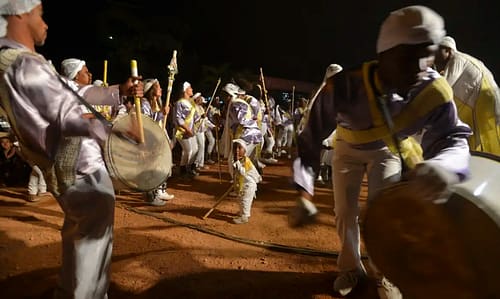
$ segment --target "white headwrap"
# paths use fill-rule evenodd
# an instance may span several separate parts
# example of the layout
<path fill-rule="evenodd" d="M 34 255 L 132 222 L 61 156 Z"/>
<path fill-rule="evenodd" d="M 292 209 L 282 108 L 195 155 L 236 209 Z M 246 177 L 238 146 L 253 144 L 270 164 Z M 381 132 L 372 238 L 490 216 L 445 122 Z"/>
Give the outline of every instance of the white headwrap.
<path fill-rule="evenodd" d="M 201 93 L 199 92 L 197 92 L 197 93 L 193 95 L 192 99 L 195 100 L 201 97 Z"/>
<path fill-rule="evenodd" d="M 74 58 L 69 58 L 64 60 L 63 60 L 61 64 L 61 69 L 62 75 L 72 80 L 76 77 L 77 73 L 86 65 L 85 61 Z"/>
<path fill-rule="evenodd" d="M 444 22 L 443 18 L 433 10 L 424 6 L 414 5 L 416 6 L 410 6 L 391 12 L 381 26 L 377 42 L 377 53 L 380 53 L 402 44 L 413 45 L 427 42 L 431 42 L 437 45 L 445 35 Z"/>
<path fill-rule="evenodd" d="M 191 88 L 191 84 L 190 83 L 186 81 L 186 82 L 183 83 L 183 92 L 185 92 L 190 86 Z"/>
<path fill-rule="evenodd" d="M 6 34 L 7 22 L 3 16 L 8 15 L 18 15 L 29 12 L 35 7 L 40 4 L 41 4 L 41 0 L 0 0 L 0 37 L 4 37 Z"/>
<path fill-rule="evenodd" d="M 223 88 L 223 90 L 233 97 L 236 97 L 236 95 L 241 94 L 242 89 L 238 86 L 235 84 L 231 83 L 227 83 Z"/>
<path fill-rule="evenodd" d="M 233 142 L 233 144 L 237 143 L 241 145 L 245 150 L 246 153 L 247 149 L 247 143 L 242 139 L 234 139 Z"/>
<path fill-rule="evenodd" d="M 155 83 L 160 82 L 156 79 L 147 79 L 143 81 L 145 82 L 144 83 L 143 92 L 144 94 L 148 92 L 152 87 Z"/>
<path fill-rule="evenodd" d="M 450 36 L 444 36 L 442 40 L 439 45 L 442 46 L 447 47 L 453 50 L 453 51 L 457 51 L 456 44 L 455 40 Z"/>

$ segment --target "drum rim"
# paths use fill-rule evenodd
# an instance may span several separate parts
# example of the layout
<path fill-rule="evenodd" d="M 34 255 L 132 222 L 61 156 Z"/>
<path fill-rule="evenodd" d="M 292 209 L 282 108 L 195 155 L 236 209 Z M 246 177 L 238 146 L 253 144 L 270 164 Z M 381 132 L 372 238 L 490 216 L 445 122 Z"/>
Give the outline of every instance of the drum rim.
<path fill-rule="evenodd" d="M 500 162 L 500 156 L 491 153 L 476 151 L 470 151 L 470 154 L 473 156 L 475 156 L 487 158 L 493 160 L 497 161 L 495 162 Z"/>

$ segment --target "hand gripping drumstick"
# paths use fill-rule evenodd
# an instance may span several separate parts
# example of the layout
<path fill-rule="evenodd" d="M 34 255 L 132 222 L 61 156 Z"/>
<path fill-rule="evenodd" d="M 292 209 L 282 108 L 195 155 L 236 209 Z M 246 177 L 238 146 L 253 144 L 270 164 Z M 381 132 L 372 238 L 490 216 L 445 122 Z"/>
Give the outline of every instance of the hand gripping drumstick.
<path fill-rule="evenodd" d="M 139 143 L 144 143 L 145 141 L 143 125 L 141 111 L 141 101 L 140 97 L 135 96 L 134 99 L 136 113 L 137 119 L 139 138 Z M 131 76 L 136 78 L 138 77 L 138 73 L 137 62 L 136 60 L 131 60 Z"/>

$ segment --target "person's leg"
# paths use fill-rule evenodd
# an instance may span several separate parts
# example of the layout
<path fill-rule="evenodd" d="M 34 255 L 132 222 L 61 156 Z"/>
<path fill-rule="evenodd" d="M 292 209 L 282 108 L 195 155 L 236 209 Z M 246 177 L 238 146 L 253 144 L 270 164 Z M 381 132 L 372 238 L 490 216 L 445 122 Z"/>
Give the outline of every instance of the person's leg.
<path fill-rule="evenodd" d="M 341 243 L 341 248 L 337 263 L 341 272 L 346 272 L 358 269 L 363 270 L 360 255 L 360 232 L 358 223 L 359 211 L 358 200 L 361 188 L 361 184 L 365 173 L 365 163 L 364 158 L 360 157 L 363 153 L 351 147 L 343 141 L 339 141 L 336 149 L 336 153 L 333 160 L 334 182 L 334 210 L 336 218 L 336 227 Z"/>
<path fill-rule="evenodd" d="M 38 195 L 44 195 L 46 192 L 47 194 L 47 185 L 42 172 L 38 166 L 34 165 L 33 168 L 35 171 L 38 177 Z"/>
<path fill-rule="evenodd" d="M 176 141 L 181 145 L 182 149 L 180 163 L 180 172 L 181 176 L 185 177 L 191 174 L 189 160 L 192 155 L 193 155 L 192 150 L 192 146 L 191 139 L 193 138 L 189 138 L 185 139 L 180 139 Z"/>
<path fill-rule="evenodd" d="M 205 132 L 205 137 L 207 141 L 206 150 L 206 154 L 207 160 L 206 162 L 210 164 L 214 164 L 215 163 L 213 159 L 212 160 L 212 155 L 214 150 L 215 144 L 215 138 L 211 129 L 210 129 Z"/>
<path fill-rule="evenodd" d="M 243 224 L 248 222 L 251 215 L 251 209 L 252 205 L 255 195 L 257 187 L 257 184 L 253 183 L 254 184 L 245 184 L 242 195 L 240 195 L 240 208 L 239 217 L 236 218 L 232 221 L 236 224 Z"/>
<path fill-rule="evenodd" d="M 32 168 L 28 183 L 28 194 L 30 197 L 35 196 L 38 194 L 38 182 L 39 178 L 34 168 Z"/>
<path fill-rule="evenodd" d="M 198 143 L 197 139 L 195 134 L 195 136 L 188 138 L 191 149 L 191 152 L 188 160 L 187 167 L 188 171 L 193 175 L 197 175 L 199 174 L 196 169 L 195 161 L 199 150 Z"/>
<path fill-rule="evenodd" d="M 61 233 L 62 239 L 62 261 L 60 277 L 60 285 L 56 291 L 55 298 L 59 299 L 64 298 L 85 299 L 89 298 L 102 299 L 106 298 L 110 280 L 109 270 L 111 262 L 113 239 L 113 230 L 115 199 L 115 194 L 111 180 L 106 170 L 102 168 L 92 174 L 76 179 L 75 183 L 62 195 L 57 200 L 65 214 Z"/>
<path fill-rule="evenodd" d="M 198 149 L 195 160 L 195 166 L 199 168 L 203 168 L 205 163 L 205 133 L 203 132 L 201 133 L 197 133 L 196 136 L 197 143 Z"/>

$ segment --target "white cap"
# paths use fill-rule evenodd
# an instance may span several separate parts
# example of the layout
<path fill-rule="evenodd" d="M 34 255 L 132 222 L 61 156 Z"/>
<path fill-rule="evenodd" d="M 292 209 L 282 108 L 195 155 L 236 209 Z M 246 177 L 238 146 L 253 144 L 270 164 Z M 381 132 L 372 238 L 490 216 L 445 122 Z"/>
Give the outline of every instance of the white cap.
<path fill-rule="evenodd" d="M 457 51 L 456 44 L 455 40 L 450 36 L 446 36 L 445 35 L 439 44 L 440 46 L 447 47 L 453 50 L 453 51 Z"/>
<path fill-rule="evenodd" d="M 185 92 L 190 86 L 191 88 L 191 84 L 190 83 L 186 81 L 186 82 L 183 83 L 183 92 Z"/>
<path fill-rule="evenodd" d="M 233 139 L 233 144 L 237 143 L 241 145 L 245 150 L 246 153 L 247 149 L 247 143 L 242 139 Z"/>
<path fill-rule="evenodd" d="M 148 92 L 152 87 L 155 83 L 160 82 L 156 79 L 147 79 L 142 82 L 144 83 L 143 92 L 144 94 Z"/>
<path fill-rule="evenodd" d="M 86 64 L 85 61 L 74 58 L 69 58 L 62 61 L 61 66 L 62 75 L 72 80 L 76 77 L 77 74 L 83 67 Z"/>
<path fill-rule="evenodd" d="M 431 42 L 437 45 L 445 35 L 444 22 L 443 18 L 433 10 L 427 7 L 418 5 L 404 7 L 404 8 L 391 12 L 389 16 L 385 19 L 381 26 L 377 42 L 377 53 L 380 53 L 402 44 L 413 45 L 427 42 Z"/>
<path fill-rule="evenodd" d="M 0 37 L 4 37 L 6 34 L 7 22 L 3 16 L 6 15 L 20 15 L 24 13 L 30 12 L 33 8 L 40 4 L 41 4 L 41 0 L 0 0 Z"/>

